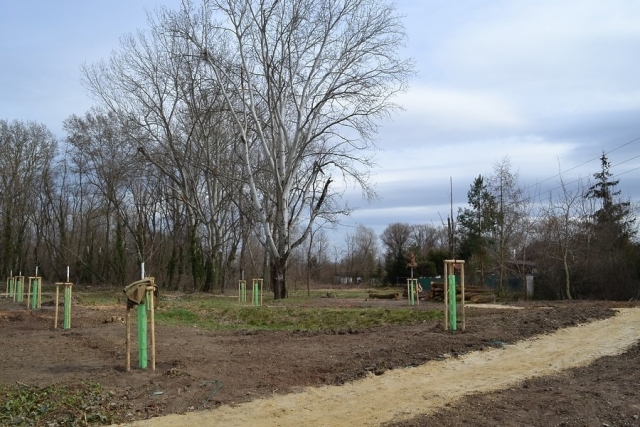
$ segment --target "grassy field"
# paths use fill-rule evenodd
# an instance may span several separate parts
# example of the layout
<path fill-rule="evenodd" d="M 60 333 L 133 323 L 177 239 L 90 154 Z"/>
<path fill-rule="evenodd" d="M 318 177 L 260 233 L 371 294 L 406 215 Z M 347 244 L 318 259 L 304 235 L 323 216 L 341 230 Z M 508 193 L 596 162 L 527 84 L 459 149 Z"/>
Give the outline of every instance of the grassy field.
<path fill-rule="evenodd" d="M 307 290 L 289 293 L 289 298 L 274 301 L 272 294 L 264 293 L 261 307 L 252 306 L 251 291 L 247 291 L 247 303 L 239 303 L 236 295 L 161 293 L 156 312 L 156 320 L 158 324 L 182 326 L 194 326 L 211 330 L 280 330 L 333 331 L 350 330 L 382 325 L 419 323 L 426 320 L 443 316 L 441 311 L 416 310 L 409 306 L 390 309 L 369 307 L 358 307 L 349 305 L 349 299 L 363 301 L 369 294 L 363 289 L 347 290 L 314 290 L 307 294 Z M 121 290 L 105 289 L 103 290 L 83 290 L 74 292 L 74 303 L 88 306 L 99 305 L 124 304 L 124 296 Z M 325 307 L 317 303 L 319 299 L 326 298 L 329 291 L 332 299 L 340 299 L 343 303 L 338 307 Z"/>

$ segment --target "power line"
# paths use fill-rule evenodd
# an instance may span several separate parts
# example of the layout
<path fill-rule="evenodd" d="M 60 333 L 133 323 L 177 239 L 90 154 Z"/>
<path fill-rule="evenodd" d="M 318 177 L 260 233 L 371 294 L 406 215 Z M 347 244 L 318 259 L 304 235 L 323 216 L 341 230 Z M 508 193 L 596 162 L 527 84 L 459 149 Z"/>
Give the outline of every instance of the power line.
<path fill-rule="evenodd" d="M 581 182 L 584 178 L 579 178 L 574 180 L 567 183 L 564 183 L 558 186 L 540 193 L 538 194 L 540 195 L 549 193 L 550 194 L 555 191 L 564 187 L 565 188 L 570 185 L 576 183 Z M 615 174 L 615 177 L 618 177 L 634 171 L 640 169 L 640 166 L 635 168 L 628 170 L 624 172 Z M 610 167 L 614 167 L 632 160 L 640 157 L 640 155 L 636 156 L 628 159 L 618 163 Z"/>
<path fill-rule="evenodd" d="M 629 170 L 622 173 L 617 174 L 616 176 L 620 176 L 636 170 L 640 169 L 640 166 Z M 640 157 L 640 156 L 636 156 L 636 157 Z"/>
<path fill-rule="evenodd" d="M 601 159 L 602 155 L 595 157 L 565 171 L 559 173 L 536 183 L 523 188 L 523 192 L 525 192 L 531 188 L 538 186 L 542 183 L 558 177 L 562 177 L 566 173 L 585 165 L 595 160 Z M 544 194 L 551 194 L 557 190 L 562 188 L 566 188 L 571 185 L 583 181 L 584 178 L 578 178 L 567 183 L 563 183 L 556 187 L 538 193 L 537 197 L 539 198 Z M 603 151 L 604 154 L 607 155 L 628 145 L 640 140 L 640 136 L 608 151 Z M 609 168 L 612 168 L 628 162 L 635 159 L 640 158 L 640 154 L 627 159 L 610 166 Z M 615 178 L 640 169 L 640 166 L 621 173 L 615 174 Z M 578 187 L 577 187 L 570 191 L 578 190 Z M 506 203 L 509 204 L 513 204 L 517 202 Z"/>
<path fill-rule="evenodd" d="M 640 157 L 640 155 L 638 155 L 623 161 L 611 166 L 612 167 L 618 166 L 622 164 L 635 159 Z"/>
<path fill-rule="evenodd" d="M 561 176 L 566 173 L 576 169 L 589 163 L 593 161 L 601 158 L 601 155 L 599 155 L 567 170 L 560 172 L 557 174 L 529 186 L 524 189 L 525 191 L 530 188 L 550 180 Z M 640 137 L 638 137 L 625 143 L 605 153 L 605 154 L 609 154 L 624 147 L 633 143 L 640 140 Z M 633 158 L 640 157 L 639 155 Z M 631 160 L 634 158 L 626 160 L 627 161 Z"/>

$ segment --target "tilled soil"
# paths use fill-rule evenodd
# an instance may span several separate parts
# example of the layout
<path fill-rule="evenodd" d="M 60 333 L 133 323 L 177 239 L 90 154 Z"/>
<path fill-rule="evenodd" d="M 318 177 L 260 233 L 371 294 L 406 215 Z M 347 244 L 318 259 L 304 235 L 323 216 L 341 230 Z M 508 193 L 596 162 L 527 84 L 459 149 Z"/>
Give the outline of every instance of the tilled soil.
<path fill-rule="evenodd" d="M 532 303 L 519 310 L 468 307 L 465 331 L 447 332 L 440 321 L 430 321 L 418 325 L 377 327 L 368 329 L 316 333 L 302 332 L 215 332 L 185 327 L 157 326 L 157 371 L 134 369 L 125 373 L 123 306 L 73 307 L 72 330 L 53 329 L 53 307 L 46 307 L 33 313 L 10 301 L 0 300 L 0 335 L 4 367 L 0 372 L 0 384 L 22 383 L 43 386 L 54 384 L 75 384 L 87 380 L 100 383 L 110 393 L 109 406 L 114 422 L 131 421 L 169 414 L 216 408 L 221 405 L 232 405 L 277 394 L 299 391 L 308 386 L 337 385 L 395 368 L 421 365 L 427 361 L 447 359 L 473 351 L 493 348 L 558 329 L 611 316 L 616 304 L 599 302 Z M 601 359 L 591 366 L 570 371 L 560 376 L 530 380 L 507 391 L 469 397 L 437 413 L 400 424 L 405 426 L 510 425 L 640 425 L 634 416 L 640 414 L 640 399 L 635 398 L 639 384 L 637 370 L 640 350 L 636 347 L 623 355 Z M 333 307 L 354 306 L 353 300 L 326 300 Z M 385 306 L 391 309 L 407 306 L 405 301 L 384 301 Z M 421 304 L 415 310 L 442 309 L 442 304 Z M 373 302 L 361 301 L 359 305 L 367 307 Z M 134 353 L 132 359 L 134 367 L 137 359 Z"/>

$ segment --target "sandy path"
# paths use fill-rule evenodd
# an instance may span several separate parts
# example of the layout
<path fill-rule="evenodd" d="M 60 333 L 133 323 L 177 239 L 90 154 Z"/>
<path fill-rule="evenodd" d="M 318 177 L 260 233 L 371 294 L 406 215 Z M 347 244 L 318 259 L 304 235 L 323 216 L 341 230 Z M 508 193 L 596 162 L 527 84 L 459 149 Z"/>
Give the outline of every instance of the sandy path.
<path fill-rule="evenodd" d="M 336 426 L 343 425 L 376 426 L 388 421 L 399 421 L 431 412 L 468 394 L 504 389 L 529 377 L 553 374 L 568 368 L 583 366 L 602 356 L 620 354 L 640 339 L 640 309 L 619 309 L 619 314 L 611 318 L 562 330 L 502 348 L 470 353 L 459 358 L 438 362 L 430 362 L 419 367 L 394 370 L 341 386 L 330 386 L 306 389 L 304 392 L 277 396 L 231 407 L 224 406 L 212 411 L 173 415 L 135 423 L 129 426 L 179 427 L 187 425 L 195 427 L 216 426 Z"/>

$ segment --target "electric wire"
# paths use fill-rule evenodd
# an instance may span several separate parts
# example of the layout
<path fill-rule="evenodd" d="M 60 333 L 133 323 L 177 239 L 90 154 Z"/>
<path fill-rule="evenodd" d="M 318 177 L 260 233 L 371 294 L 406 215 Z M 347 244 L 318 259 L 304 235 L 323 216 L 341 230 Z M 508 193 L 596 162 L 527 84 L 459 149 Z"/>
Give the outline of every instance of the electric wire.
<path fill-rule="evenodd" d="M 601 158 L 602 155 L 599 155 L 580 164 L 559 173 L 529 186 L 524 188 L 524 192 L 525 191 L 540 184 L 555 178 L 560 177 L 564 174 Z M 640 137 L 637 137 L 610 150 L 602 153 L 607 155 L 618 150 L 635 142 L 640 140 Z M 640 155 L 624 161 L 610 167 L 614 167 L 626 162 L 634 159 L 640 157 Z M 561 186 L 554 189 L 554 190 L 563 187 Z M 576 180 L 572 182 L 577 182 Z"/>
<path fill-rule="evenodd" d="M 526 187 L 522 190 L 526 191 L 533 187 L 539 186 L 540 184 L 555 178 L 560 177 L 569 172 L 596 160 L 601 159 L 602 155 L 599 155 L 567 170 L 559 173 L 529 186 Z M 576 183 L 582 182 L 585 179 L 581 177 L 567 183 L 563 183 L 560 185 L 547 190 L 542 191 L 538 193 L 538 197 L 548 193 L 549 195 L 558 190 L 569 186 Z M 609 154 L 633 143 L 640 140 L 640 136 L 608 151 L 603 151 L 603 154 L 608 156 Z M 610 169 L 638 158 L 640 158 L 640 155 L 637 155 L 609 166 Z M 621 173 L 617 173 L 615 176 L 620 176 L 639 169 L 640 167 L 637 167 Z M 579 189 L 575 188 L 572 191 Z"/>

